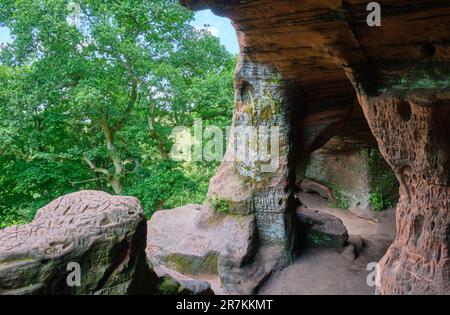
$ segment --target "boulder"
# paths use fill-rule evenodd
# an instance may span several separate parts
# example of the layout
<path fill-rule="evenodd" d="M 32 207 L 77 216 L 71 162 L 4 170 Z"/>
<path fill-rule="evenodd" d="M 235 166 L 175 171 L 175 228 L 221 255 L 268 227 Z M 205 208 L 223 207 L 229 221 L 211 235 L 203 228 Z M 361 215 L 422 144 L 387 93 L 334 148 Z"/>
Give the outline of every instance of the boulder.
<path fill-rule="evenodd" d="M 162 278 L 163 280 L 158 286 L 159 293 L 165 295 L 210 295 L 214 294 L 210 284 L 206 281 L 201 280 L 192 278 L 170 269 L 163 266 L 159 266 L 154 269 L 158 277 Z"/>
<path fill-rule="evenodd" d="M 327 200 L 334 200 L 332 192 L 330 188 L 324 185 L 314 181 L 308 179 L 304 179 L 300 184 L 300 188 L 303 192 L 310 193 L 317 193 Z"/>
<path fill-rule="evenodd" d="M 250 263 L 243 264 L 235 263 L 238 261 L 232 256 L 227 256 L 221 257 L 220 270 L 220 277 L 224 291 L 228 293 L 244 295 L 249 294 L 255 294 L 260 287 L 265 283 L 274 272 L 279 271 L 288 265 L 289 261 L 285 254 L 285 249 L 282 247 L 274 245 L 270 246 L 261 246 L 256 253 Z"/>
<path fill-rule="evenodd" d="M 353 245 L 355 249 L 355 254 L 358 255 L 362 252 L 365 246 L 365 244 L 364 240 L 361 236 L 357 235 L 349 235 L 348 239 L 348 243 Z"/>
<path fill-rule="evenodd" d="M 348 233 L 346 228 L 341 220 L 329 214 L 316 210 L 303 207 L 299 207 L 297 210 L 297 215 L 306 228 L 307 240 L 309 245 L 313 246 L 324 247 L 341 248 L 346 244 L 348 237 Z"/>
<path fill-rule="evenodd" d="M 112 196 L 104 192 L 94 191 L 83 191 L 61 197 L 40 209 L 32 223 L 0 230 L 0 294 L 129 294 L 154 293 L 156 289 L 156 275 L 148 269 L 145 255 L 146 233 L 146 220 L 141 206 L 138 200 L 132 197 Z"/>
<path fill-rule="evenodd" d="M 204 284 L 206 280 L 216 293 L 240 293 L 239 283 L 252 275 L 242 275 L 240 270 L 245 266 L 251 269 L 247 264 L 254 256 L 256 227 L 253 215 L 238 215 L 212 214 L 206 215 L 203 207 L 199 205 L 189 205 L 170 210 L 157 211 L 148 223 L 148 240 L 146 252 L 149 261 L 160 275 L 168 275 L 174 280 L 182 285 L 194 294 L 202 293 L 207 289 Z M 253 282 L 254 286 L 245 287 L 245 293 L 250 293 L 264 277 L 257 275 Z M 266 275 L 270 273 L 271 269 L 267 268 Z"/>

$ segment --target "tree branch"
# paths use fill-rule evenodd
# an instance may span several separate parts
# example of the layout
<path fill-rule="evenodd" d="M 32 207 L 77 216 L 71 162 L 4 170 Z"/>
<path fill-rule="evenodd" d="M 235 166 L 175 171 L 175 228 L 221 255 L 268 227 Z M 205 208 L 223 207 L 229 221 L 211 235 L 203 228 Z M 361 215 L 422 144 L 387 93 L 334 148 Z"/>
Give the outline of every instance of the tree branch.
<path fill-rule="evenodd" d="M 162 158 L 167 159 L 169 154 L 168 150 L 167 150 L 161 137 L 154 128 L 153 119 L 150 114 L 148 114 L 147 119 L 149 131 L 151 138 L 157 142 L 157 145 Z"/>
<path fill-rule="evenodd" d="M 100 177 L 96 178 L 95 178 L 82 181 L 76 182 L 72 182 L 70 181 L 68 182 L 72 185 L 82 184 L 96 181 L 101 180 L 106 178 Z"/>
<path fill-rule="evenodd" d="M 125 124 L 128 120 L 128 119 L 137 100 L 138 96 L 138 86 L 140 81 L 139 79 L 134 73 L 131 68 L 121 57 L 116 57 L 119 62 L 125 69 L 129 75 L 131 79 L 132 88 L 131 91 L 130 95 L 130 99 L 124 113 L 122 117 L 112 128 L 115 131 L 122 129 Z"/>
<path fill-rule="evenodd" d="M 111 175 L 109 171 L 107 169 L 101 168 L 96 167 L 94 163 L 90 159 L 85 156 L 86 157 L 83 157 L 84 160 L 89 166 L 94 173 L 100 173 L 106 175 L 108 177 L 112 176 Z"/>

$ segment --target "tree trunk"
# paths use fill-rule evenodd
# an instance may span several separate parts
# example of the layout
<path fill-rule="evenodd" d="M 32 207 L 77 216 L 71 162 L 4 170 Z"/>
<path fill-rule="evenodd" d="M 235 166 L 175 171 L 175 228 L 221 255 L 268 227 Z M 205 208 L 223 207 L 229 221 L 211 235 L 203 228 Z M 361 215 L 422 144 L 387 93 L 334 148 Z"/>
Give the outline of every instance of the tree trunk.
<path fill-rule="evenodd" d="M 121 178 L 117 176 L 112 176 L 110 180 L 109 178 L 109 182 L 115 194 L 119 195 L 122 194 L 123 189 L 121 183 Z"/>
<path fill-rule="evenodd" d="M 167 159 L 169 158 L 169 154 L 160 136 L 156 131 L 153 125 L 153 120 L 151 116 L 149 114 L 147 117 L 148 126 L 150 134 L 150 136 L 157 142 L 159 153 L 160 151 L 161 156 L 163 159 Z"/>
<path fill-rule="evenodd" d="M 107 150 L 110 157 L 113 163 L 114 167 L 114 175 L 110 176 L 108 180 L 115 194 L 121 194 L 123 190 L 121 183 L 121 178 L 125 175 L 121 160 L 120 155 L 114 143 L 114 134 L 105 119 L 102 123 L 102 128 L 104 133 L 107 146 Z"/>

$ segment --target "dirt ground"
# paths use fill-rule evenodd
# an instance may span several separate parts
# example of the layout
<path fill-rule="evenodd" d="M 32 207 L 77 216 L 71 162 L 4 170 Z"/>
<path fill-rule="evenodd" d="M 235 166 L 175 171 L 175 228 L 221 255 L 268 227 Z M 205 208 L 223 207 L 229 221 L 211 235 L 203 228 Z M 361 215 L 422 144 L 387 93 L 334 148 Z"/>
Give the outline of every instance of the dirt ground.
<path fill-rule="evenodd" d="M 366 220 L 343 210 L 330 208 L 327 200 L 315 194 L 298 193 L 298 197 L 306 207 L 334 215 L 342 220 L 348 231 L 349 235 L 358 235 L 363 238 L 365 246 L 356 258 L 345 249 L 309 248 L 293 263 L 281 271 L 274 273 L 258 292 L 260 294 L 272 294 L 283 295 L 287 294 L 310 295 L 318 294 L 331 295 L 335 294 L 344 295 L 366 295 L 375 293 L 375 287 L 367 286 L 367 277 L 371 271 L 366 270 L 368 263 L 380 261 L 389 246 L 395 238 L 395 209 L 391 208 L 374 215 L 375 220 Z"/>

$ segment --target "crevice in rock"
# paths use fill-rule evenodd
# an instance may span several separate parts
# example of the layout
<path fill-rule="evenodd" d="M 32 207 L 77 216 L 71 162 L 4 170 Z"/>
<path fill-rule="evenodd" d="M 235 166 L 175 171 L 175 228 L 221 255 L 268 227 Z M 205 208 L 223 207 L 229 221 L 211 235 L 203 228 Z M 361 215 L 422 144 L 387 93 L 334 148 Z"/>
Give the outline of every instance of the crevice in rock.
<path fill-rule="evenodd" d="M 411 120 L 412 116 L 412 112 L 411 105 L 410 103 L 406 101 L 402 101 L 397 104 L 397 109 L 398 113 L 404 122 L 408 122 Z"/>
<path fill-rule="evenodd" d="M 421 48 L 421 53 L 424 57 L 428 58 L 432 58 L 436 53 L 436 47 L 431 43 L 425 43 Z"/>

